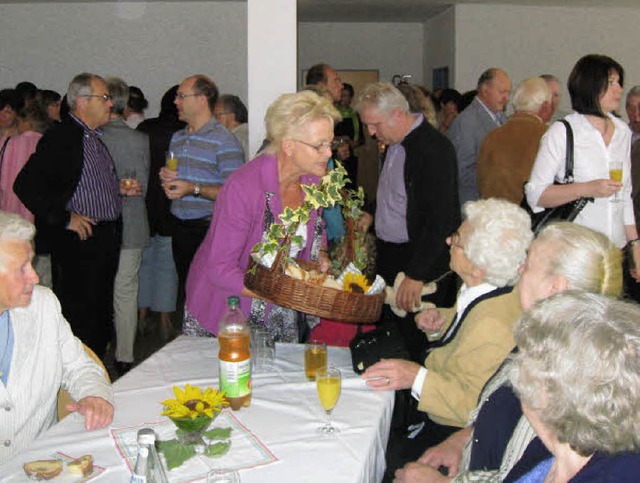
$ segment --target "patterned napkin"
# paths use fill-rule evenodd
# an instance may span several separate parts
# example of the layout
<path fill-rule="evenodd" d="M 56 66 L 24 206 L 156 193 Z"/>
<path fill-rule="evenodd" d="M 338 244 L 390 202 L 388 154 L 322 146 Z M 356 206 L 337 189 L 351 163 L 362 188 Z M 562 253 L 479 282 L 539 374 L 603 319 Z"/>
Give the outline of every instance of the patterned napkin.
<path fill-rule="evenodd" d="M 278 461 L 277 457 L 266 447 L 262 441 L 238 420 L 231 411 L 225 409 L 214 421 L 209 429 L 224 428 L 231 428 L 231 446 L 227 454 L 219 458 L 210 458 L 204 455 L 197 455 L 189 459 L 186 464 L 166 472 L 170 481 L 184 483 L 203 479 L 210 470 L 219 468 L 239 470 L 262 466 Z M 162 422 L 146 423 L 133 427 L 112 429 L 111 433 L 117 448 L 132 473 L 137 455 L 137 431 L 145 427 L 153 428 L 159 441 L 163 441 L 175 439 L 176 426 L 168 419 Z M 161 454 L 161 458 L 165 457 Z"/>

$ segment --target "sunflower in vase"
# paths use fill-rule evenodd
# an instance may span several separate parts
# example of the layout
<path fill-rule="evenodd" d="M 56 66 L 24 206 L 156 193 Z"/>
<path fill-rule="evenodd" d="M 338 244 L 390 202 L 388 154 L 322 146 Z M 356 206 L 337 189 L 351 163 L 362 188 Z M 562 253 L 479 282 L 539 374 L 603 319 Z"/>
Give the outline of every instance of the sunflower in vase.
<path fill-rule="evenodd" d="M 196 444 L 201 442 L 203 434 L 223 408 L 229 405 L 224 393 L 208 387 L 203 391 L 200 387 L 187 384 L 184 390 L 174 385 L 173 390 L 176 398 L 164 400 L 161 403 L 165 408 L 161 415 L 168 416 L 178 429 L 176 433 L 179 440 L 185 444 Z"/>

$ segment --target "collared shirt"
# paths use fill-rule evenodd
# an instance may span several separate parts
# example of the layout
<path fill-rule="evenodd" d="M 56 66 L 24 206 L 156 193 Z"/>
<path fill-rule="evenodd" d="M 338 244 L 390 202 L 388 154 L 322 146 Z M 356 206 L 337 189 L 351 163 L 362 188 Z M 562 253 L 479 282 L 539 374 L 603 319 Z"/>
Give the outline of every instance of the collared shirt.
<path fill-rule="evenodd" d="M 610 144 L 606 146 L 601 134 L 584 115 L 574 112 L 565 118 L 571 125 L 574 141 L 574 178 L 576 183 L 588 182 L 597 179 L 609 179 L 609 164 L 614 161 L 623 162 L 622 190 L 619 195 L 623 202 L 611 202 L 611 198 L 599 197 L 588 203 L 575 219 L 575 223 L 606 234 L 617 247 L 621 248 L 627 243 L 625 226 L 636 225 L 631 196 L 632 191 L 630 154 L 631 148 L 631 132 L 626 124 L 611 114 L 607 116 L 616 125 Z M 556 181 L 562 182 L 565 173 L 566 139 L 566 129 L 562 123 L 558 122 L 551 125 L 541 140 L 539 149 L 532 170 L 529 181 L 524 187 L 528 203 L 534 212 L 540 212 L 543 208 L 538 205 L 539 200 L 546 189 Z"/>
<path fill-rule="evenodd" d="M 4 310 L 0 316 L 0 379 L 6 387 L 9 374 L 13 351 L 14 341 L 14 335 L 10 317 L 8 310 Z"/>
<path fill-rule="evenodd" d="M 479 97 L 476 97 L 476 98 L 480 104 L 487 112 L 499 128 L 505 121 L 504 117 L 505 117 L 503 113 L 501 117 L 499 114 L 492 111 L 481 101 Z"/>
<path fill-rule="evenodd" d="M 404 179 L 404 168 L 406 157 L 406 152 L 401 142 L 389 146 L 380 176 L 377 192 L 377 205 L 375 217 L 376 236 L 383 241 L 394 243 L 405 243 L 409 241 L 406 216 L 407 216 L 407 194 Z M 424 120 L 423 114 L 416 114 L 415 121 L 405 136 L 418 127 Z"/>
<path fill-rule="evenodd" d="M 460 322 L 460 318 L 467 308 L 473 301 L 482 296 L 495 290 L 497 287 L 491 284 L 483 283 L 473 287 L 468 287 L 463 283 L 459 291 L 456 303 L 456 315 L 454 319 L 444 335 L 442 336 L 442 340 L 447 340 L 455 331 Z M 417 400 L 420 400 L 421 391 L 428 371 L 425 367 L 421 367 L 415 379 L 411 389 L 412 396 Z"/>
<path fill-rule="evenodd" d="M 67 211 L 87 216 L 96 221 L 113 221 L 120 217 L 122 209 L 122 204 L 119 192 L 119 183 L 111 157 L 106 147 L 100 139 L 102 129 L 92 129 L 71 113 L 70 117 L 83 128 L 83 154 L 84 160 L 81 175 L 75 192 L 66 206 Z"/>
<path fill-rule="evenodd" d="M 233 171 L 242 166 L 244 160 L 242 147 L 237 138 L 212 117 L 205 125 L 196 132 L 190 133 L 187 127 L 175 133 L 171 140 L 170 149 L 177 157 L 179 161 L 178 170 L 178 179 L 208 185 L 221 185 Z M 171 207 L 171 212 L 180 219 L 185 220 L 192 219 L 211 218 L 213 211 L 214 201 L 203 198 L 197 198 L 190 195 L 173 201 Z"/>
<path fill-rule="evenodd" d="M 640 139 L 640 132 L 636 132 L 633 128 L 632 124 L 630 123 L 628 124 L 632 134 L 631 145 L 633 146 L 635 142 L 639 139 Z"/>

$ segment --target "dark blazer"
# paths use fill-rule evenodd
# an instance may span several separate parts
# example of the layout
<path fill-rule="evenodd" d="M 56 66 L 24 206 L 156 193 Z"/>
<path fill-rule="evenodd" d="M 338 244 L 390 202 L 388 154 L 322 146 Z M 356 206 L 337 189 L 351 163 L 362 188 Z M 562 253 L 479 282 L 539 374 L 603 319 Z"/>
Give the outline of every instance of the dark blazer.
<path fill-rule="evenodd" d="M 84 162 L 83 145 L 83 128 L 67 116 L 61 123 L 55 125 L 45 133 L 38 144 L 36 150 L 18 175 L 14 184 L 14 191 L 21 201 L 35 216 L 40 235 L 51 236 L 64 230 L 70 219 L 70 214 L 66 209 L 66 205 L 74 194 L 80 178 Z"/>
<path fill-rule="evenodd" d="M 458 177 L 455 150 L 450 141 L 424 120 L 418 127 L 409 133 L 401 143 L 406 153 L 404 172 L 404 179 L 407 196 L 407 225 L 411 255 L 411 261 L 405 269 L 405 274 L 416 280 L 428 281 L 433 280 L 449 269 L 449 248 L 446 243 L 446 238 L 458 228 L 461 222 L 458 192 Z"/>

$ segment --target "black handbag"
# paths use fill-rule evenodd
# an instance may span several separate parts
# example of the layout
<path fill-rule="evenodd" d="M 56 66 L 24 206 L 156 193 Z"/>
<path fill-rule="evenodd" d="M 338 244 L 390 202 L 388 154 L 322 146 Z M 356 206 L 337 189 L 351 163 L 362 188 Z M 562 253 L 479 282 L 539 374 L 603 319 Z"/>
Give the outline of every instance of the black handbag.
<path fill-rule="evenodd" d="M 410 360 L 410 355 L 407 349 L 403 338 L 398 329 L 392 326 L 383 326 L 362 334 L 359 326 L 356 336 L 351 341 L 349 345 L 351 353 L 354 373 L 361 374 L 370 366 L 383 359 L 401 359 Z"/>
<path fill-rule="evenodd" d="M 532 230 L 536 235 L 544 226 L 552 221 L 573 221 L 587 204 L 594 201 L 594 197 L 583 197 L 556 207 L 548 208 L 543 211 L 538 213 L 534 213 L 529 209 L 527 210 L 530 214 L 532 222 Z M 565 120 L 560 120 L 565 125 L 567 140 L 566 144 L 565 167 L 565 175 L 562 183 L 554 182 L 554 184 L 559 185 L 570 184 L 574 182 L 573 173 L 574 160 L 573 151 L 574 144 L 573 137 L 573 133 L 570 124 Z M 523 204 L 529 208 L 525 198 Z"/>

